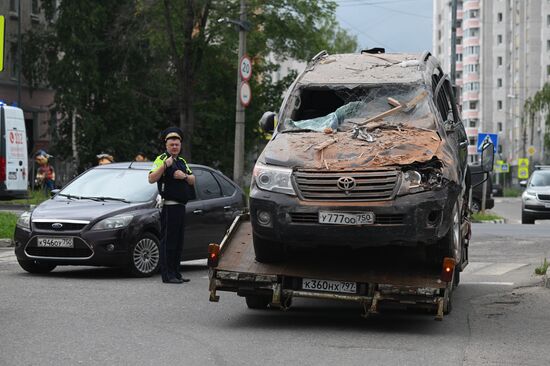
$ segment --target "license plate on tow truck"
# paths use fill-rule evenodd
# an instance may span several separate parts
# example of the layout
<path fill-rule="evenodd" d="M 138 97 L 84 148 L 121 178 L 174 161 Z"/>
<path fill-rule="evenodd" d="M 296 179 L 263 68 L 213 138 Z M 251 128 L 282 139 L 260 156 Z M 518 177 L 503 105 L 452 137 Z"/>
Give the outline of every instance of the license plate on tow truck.
<path fill-rule="evenodd" d="M 356 294 L 356 282 L 336 281 L 326 280 L 308 279 L 304 278 L 302 281 L 302 290 L 321 291 L 328 292 L 347 293 Z"/>

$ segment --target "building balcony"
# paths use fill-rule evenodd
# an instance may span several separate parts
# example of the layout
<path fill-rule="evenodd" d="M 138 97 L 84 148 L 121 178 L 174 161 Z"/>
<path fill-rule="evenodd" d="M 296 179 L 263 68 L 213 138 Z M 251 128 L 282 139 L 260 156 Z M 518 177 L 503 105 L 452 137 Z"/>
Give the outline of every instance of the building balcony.
<path fill-rule="evenodd" d="M 480 1 L 478 0 L 464 0 L 463 3 L 463 11 L 474 10 L 479 10 L 480 8 Z"/>
<path fill-rule="evenodd" d="M 478 154 L 477 149 L 477 145 L 468 145 L 468 155 L 476 155 Z"/>
<path fill-rule="evenodd" d="M 470 46 L 479 46 L 480 44 L 480 38 L 478 37 L 469 37 L 463 39 L 463 44 L 461 44 L 465 47 Z"/>
<path fill-rule="evenodd" d="M 463 75 L 463 80 L 466 82 L 475 82 L 480 80 L 479 74 L 474 72 L 475 73 L 468 73 Z"/>
<path fill-rule="evenodd" d="M 457 28 L 456 33 L 457 37 L 462 37 L 464 32 L 462 28 L 460 27 L 461 28 Z M 461 19 L 460 17 L 459 19 Z"/>
<path fill-rule="evenodd" d="M 477 18 L 471 18 L 469 19 L 463 20 L 463 24 L 462 27 L 463 29 L 474 28 L 480 28 L 480 20 Z"/>
<path fill-rule="evenodd" d="M 465 65 L 474 64 L 478 64 L 479 62 L 479 55 L 477 55 L 473 54 L 473 55 L 464 56 L 463 59 L 463 64 Z"/>
<path fill-rule="evenodd" d="M 478 136 L 479 132 L 477 127 L 469 127 L 465 129 L 468 137 L 474 137 Z"/>
<path fill-rule="evenodd" d="M 463 52 L 463 46 L 461 45 L 457 45 L 456 48 L 456 53 L 458 54 L 462 54 Z"/>
<path fill-rule="evenodd" d="M 479 119 L 479 110 L 463 110 L 462 113 L 462 118 L 465 119 Z M 464 102 L 466 101 L 465 99 Z"/>
<path fill-rule="evenodd" d="M 478 101 L 479 99 L 479 92 L 477 91 L 471 91 L 467 92 L 464 92 L 462 93 L 463 101 Z"/>
<path fill-rule="evenodd" d="M 457 62 L 459 63 L 456 63 L 456 70 L 458 71 L 462 71 L 463 69 L 463 64 L 461 62 Z"/>

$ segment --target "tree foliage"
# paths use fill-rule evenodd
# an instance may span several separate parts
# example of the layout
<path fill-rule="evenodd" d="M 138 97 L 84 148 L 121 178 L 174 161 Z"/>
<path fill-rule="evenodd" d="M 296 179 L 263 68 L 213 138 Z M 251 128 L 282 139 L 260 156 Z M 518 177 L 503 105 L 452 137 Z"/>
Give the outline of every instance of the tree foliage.
<path fill-rule="evenodd" d="M 544 146 L 546 151 L 550 150 L 550 83 L 546 83 L 541 90 L 538 91 L 532 98 L 528 98 L 525 103 L 524 108 L 529 117 L 529 120 L 531 124 L 533 123 L 534 115 L 539 112 L 545 113 L 545 120 L 546 130 L 544 134 Z"/>
<path fill-rule="evenodd" d="M 221 18 L 239 19 L 239 1 L 203 0 L 94 0 L 75 0 L 67 1 L 43 0 L 41 4 L 49 21 L 47 25 L 26 34 L 24 45 L 24 75 L 35 86 L 46 83 L 56 91 L 54 110 L 59 119 L 56 135 L 56 153 L 70 157 L 71 117 L 77 117 L 77 141 L 82 165 L 91 164 L 96 153 L 109 152 L 118 160 L 131 159 L 137 151 L 144 151 L 152 157 L 162 147 L 158 140 L 159 131 L 169 125 L 180 125 L 186 134 L 184 142 L 184 154 L 194 162 L 216 166 L 229 175 L 232 169 L 236 91 L 238 32 L 227 23 L 217 21 Z M 328 0 L 248 0 L 247 17 L 253 28 L 248 33 L 247 52 L 255 60 L 252 83 L 253 100 L 246 112 L 246 151 L 251 151 L 261 138 L 256 122 L 264 111 L 276 109 L 294 74 L 274 83 L 271 76 L 279 67 L 279 62 L 286 59 L 307 60 L 323 49 L 333 52 L 352 52 L 358 43 L 338 26 L 335 17 L 336 3 Z"/>

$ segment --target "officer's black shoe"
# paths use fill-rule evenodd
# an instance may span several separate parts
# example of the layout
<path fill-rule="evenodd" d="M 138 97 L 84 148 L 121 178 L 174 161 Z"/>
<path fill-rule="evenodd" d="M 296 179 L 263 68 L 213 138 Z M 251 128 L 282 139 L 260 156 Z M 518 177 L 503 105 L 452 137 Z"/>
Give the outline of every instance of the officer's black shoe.
<path fill-rule="evenodd" d="M 187 278 L 181 278 L 180 280 L 183 282 L 188 282 L 191 280 Z"/>
<path fill-rule="evenodd" d="M 163 280 L 164 283 L 179 284 L 183 283 L 184 281 L 182 279 L 172 278 L 171 279 L 165 280 Z"/>

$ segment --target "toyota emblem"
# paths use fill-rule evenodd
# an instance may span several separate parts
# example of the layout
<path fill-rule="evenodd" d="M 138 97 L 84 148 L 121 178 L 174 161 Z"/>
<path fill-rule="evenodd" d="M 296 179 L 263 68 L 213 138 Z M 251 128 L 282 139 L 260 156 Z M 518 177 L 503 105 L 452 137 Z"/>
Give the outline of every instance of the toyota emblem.
<path fill-rule="evenodd" d="M 340 177 L 337 181 L 337 187 L 341 190 L 346 192 L 347 193 L 356 187 L 356 182 L 354 178 L 346 176 L 343 177 Z"/>
<path fill-rule="evenodd" d="M 63 224 L 61 223 L 54 223 L 50 226 L 54 229 L 58 229 L 57 230 L 62 228 L 63 226 Z"/>

